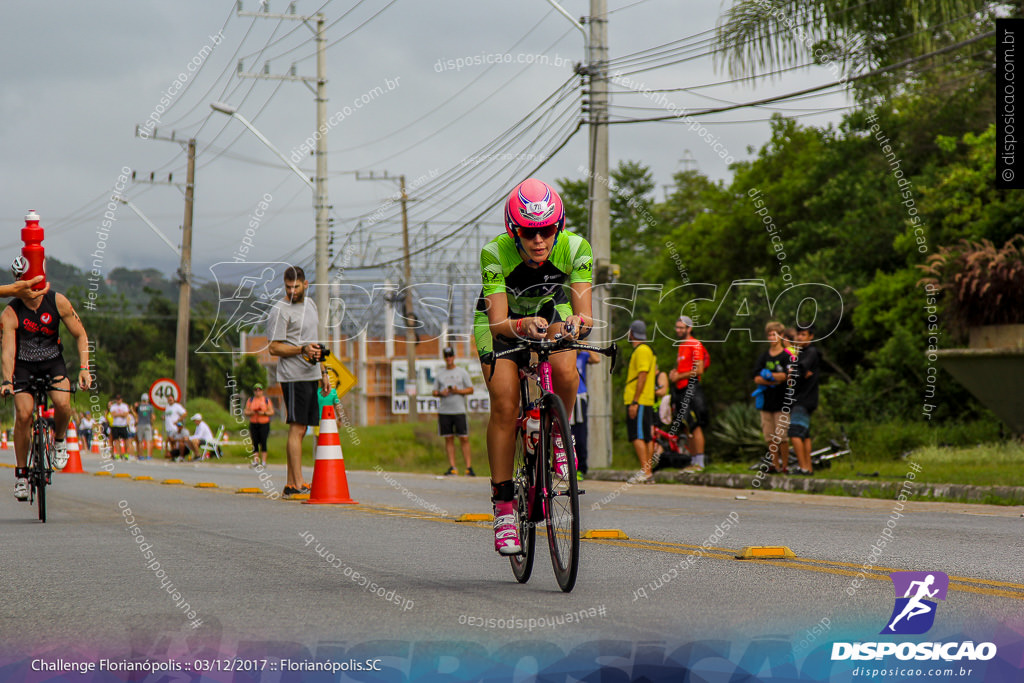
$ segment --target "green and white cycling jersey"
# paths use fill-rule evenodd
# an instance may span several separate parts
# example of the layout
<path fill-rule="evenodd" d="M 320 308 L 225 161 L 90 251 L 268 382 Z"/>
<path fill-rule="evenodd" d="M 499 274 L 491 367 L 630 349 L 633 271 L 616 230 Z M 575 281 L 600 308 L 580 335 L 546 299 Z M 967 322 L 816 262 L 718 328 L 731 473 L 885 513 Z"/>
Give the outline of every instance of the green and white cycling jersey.
<path fill-rule="evenodd" d="M 474 333 L 480 355 L 492 352 L 493 347 L 487 314 L 487 296 L 497 293 L 506 293 L 511 319 L 540 315 L 552 322 L 565 319 L 572 315 L 571 304 L 563 286 L 579 282 L 592 283 L 593 259 L 591 246 L 583 237 L 564 231 L 559 234 L 547 260 L 538 268 L 530 268 L 523 260 L 514 240 L 506 232 L 494 238 L 483 247 L 481 254 L 481 278 L 484 286 L 478 299 L 474 320 Z"/>

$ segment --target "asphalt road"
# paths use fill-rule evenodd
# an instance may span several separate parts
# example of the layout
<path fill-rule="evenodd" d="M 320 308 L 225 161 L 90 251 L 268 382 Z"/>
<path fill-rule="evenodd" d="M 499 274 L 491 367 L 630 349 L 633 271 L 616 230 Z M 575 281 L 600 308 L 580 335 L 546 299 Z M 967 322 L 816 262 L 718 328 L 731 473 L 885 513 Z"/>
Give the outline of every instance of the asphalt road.
<path fill-rule="evenodd" d="M 850 680 L 851 663 L 828 660 L 832 641 L 878 641 L 895 603 L 888 571 L 939 571 L 950 575 L 950 588 L 927 635 L 905 639 L 994 641 L 1000 653 L 967 680 L 999 680 L 1020 663 L 1024 618 L 1022 508 L 909 502 L 899 512 L 890 501 L 662 485 L 642 486 L 587 480 L 581 504 L 584 529 L 621 529 L 629 539 L 584 541 L 578 583 L 571 595 L 559 592 L 544 544 L 539 546 L 533 577 L 525 586 L 515 582 L 507 561 L 495 554 L 488 524 L 455 521 L 464 513 L 490 512 L 487 480 L 354 471 L 347 478 L 355 506 L 308 505 L 272 497 L 284 486 L 284 469 L 272 466 L 262 479 L 245 466 L 116 462 L 112 475 L 98 477 L 99 459 L 85 456 L 86 475 L 57 474 L 49 495 L 49 521 L 40 525 L 31 506 L 0 494 L 0 573 L 3 589 L 0 605 L 0 680 L 57 680 L 31 670 L 43 661 L 175 661 L 185 678 L 212 680 L 309 680 L 279 660 L 363 663 L 382 672 L 320 674 L 320 680 L 469 680 L 549 673 L 548 680 L 568 680 L 569 671 L 618 670 L 626 679 L 672 677 L 688 665 L 709 680 L 728 680 L 738 670 L 759 679 Z M 741 560 L 734 557 L 743 547 L 787 545 L 797 556 L 787 560 Z M 264 667 L 258 674 L 221 671 L 215 668 Z M 258 487 L 262 493 L 236 494 L 240 487 Z M 0 462 L 13 463 L 12 451 L 2 451 Z M 863 563 L 876 565 L 858 580 Z"/>

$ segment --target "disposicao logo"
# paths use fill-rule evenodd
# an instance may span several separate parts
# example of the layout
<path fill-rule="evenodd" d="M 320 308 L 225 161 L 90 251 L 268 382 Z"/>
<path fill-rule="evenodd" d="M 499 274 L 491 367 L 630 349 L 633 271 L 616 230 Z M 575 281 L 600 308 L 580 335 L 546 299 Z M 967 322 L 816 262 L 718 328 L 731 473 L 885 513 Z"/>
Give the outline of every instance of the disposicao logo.
<path fill-rule="evenodd" d="M 937 605 L 936 600 L 945 600 L 949 584 L 949 577 L 943 572 L 931 571 L 927 572 L 894 572 L 889 574 L 895 589 L 895 604 L 886 626 L 880 633 L 884 635 L 917 635 L 925 633 L 933 627 Z M 975 643 L 971 641 L 955 642 L 853 642 L 834 642 L 831 655 L 831 660 L 880 660 L 893 655 L 899 660 L 936 661 L 988 661 L 997 655 L 997 647 L 991 642 Z"/>
<path fill-rule="evenodd" d="M 949 583 L 948 575 L 942 572 L 932 571 L 930 572 L 896 572 L 890 573 L 895 592 L 895 605 L 886 627 L 879 633 L 884 634 L 916 635 L 926 633 L 933 626 L 937 604 L 932 598 L 945 601 Z"/>

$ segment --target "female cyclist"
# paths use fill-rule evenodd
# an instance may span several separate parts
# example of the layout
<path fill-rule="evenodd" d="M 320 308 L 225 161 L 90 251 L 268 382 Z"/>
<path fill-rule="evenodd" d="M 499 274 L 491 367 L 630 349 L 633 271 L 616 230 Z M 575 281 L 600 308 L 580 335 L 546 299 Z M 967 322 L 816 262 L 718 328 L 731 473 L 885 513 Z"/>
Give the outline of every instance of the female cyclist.
<path fill-rule="evenodd" d="M 564 206 L 557 192 L 543 181 L 530 178 L 515 187 L 505 203 L 505 232 L 486 244 L 481 253 L 481 274 L 483 286 L 476 310 L 474 332 L 490 397 L 490 417 L 487 430 L 487 443 L 494 508 L 495 550 L 506 556 L 522 551 L 514 518 L 512 467 L 515 445 L 515 423 L 519 410 L 519 386 L 517 364 L 511 356 L 495 360 L 493 354 L 509 348 L 516 338 L 541 339 L 565 332 L 575 338 L 587 337 L 591 329 L 592 248 L 584 238 L 564 231 Z M 574 351 L 552 355 L 553 386 L 568 411 L 573 407 L 578 383 Z M 559 455 L 556 443 L 556 468 Z"/>

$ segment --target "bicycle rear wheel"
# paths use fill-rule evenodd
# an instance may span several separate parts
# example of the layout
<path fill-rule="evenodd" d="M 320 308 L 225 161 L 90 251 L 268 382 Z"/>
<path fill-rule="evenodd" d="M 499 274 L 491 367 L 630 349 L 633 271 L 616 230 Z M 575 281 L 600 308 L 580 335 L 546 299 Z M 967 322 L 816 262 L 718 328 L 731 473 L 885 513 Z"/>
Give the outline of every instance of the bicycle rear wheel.
<path fill-rule="evenodd" d="M 546 502 L 544 511 L 553 569 L 558 583 L 562 591 L 569 592 L 573 589 L 578 574 L 580 543 L 579 503 L 576 461 L 567 412 L 560 398 L 555 393 L 544 396 L 546 409 L 542 411 L 541 424 L 544 463 Z M 560 440 L 565 451 L 568 465 L 566 475 L 561 477 L 555 468 L 554 447 L 556 438 Z"/>
<path fill-rule="evenodd" d="M 517 428 L 515 438 L 515 453 L 513 463 L 513 481 L 515 489 L 515 496 L 517 525 L 521 544 L 521 553 L 509 557 L 514 575 L 519 583 L 527 583 L 532 573 L 535 550 L 535 523 L 529 520 L 530 497 L 534 489 L 534 464 L 525 452 L 523 428 Z"/>

